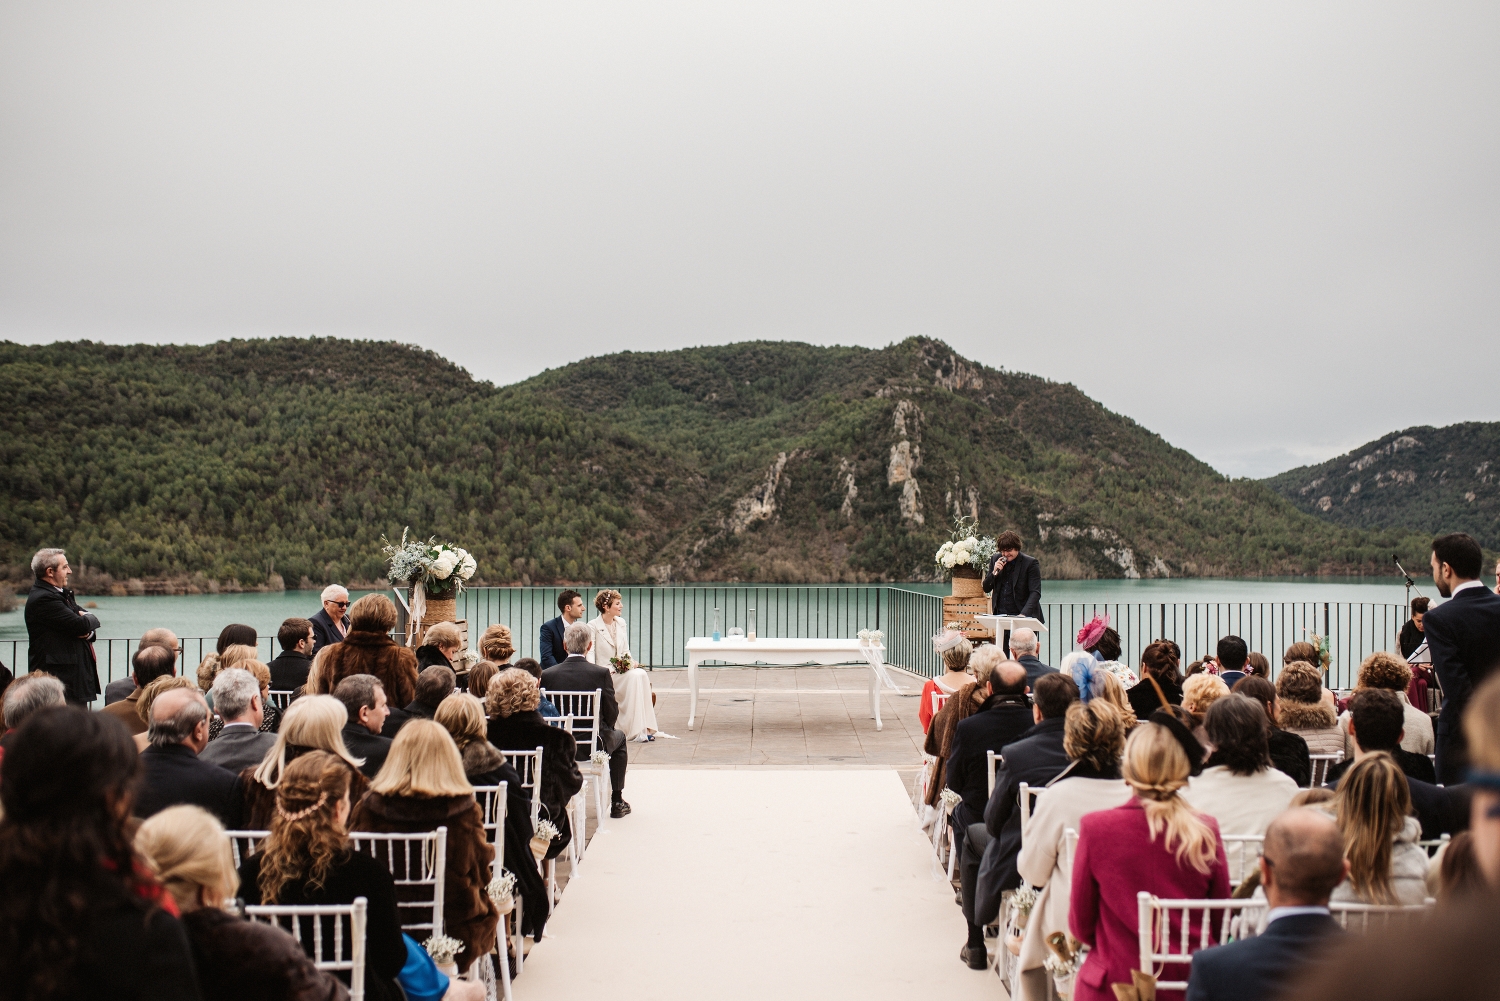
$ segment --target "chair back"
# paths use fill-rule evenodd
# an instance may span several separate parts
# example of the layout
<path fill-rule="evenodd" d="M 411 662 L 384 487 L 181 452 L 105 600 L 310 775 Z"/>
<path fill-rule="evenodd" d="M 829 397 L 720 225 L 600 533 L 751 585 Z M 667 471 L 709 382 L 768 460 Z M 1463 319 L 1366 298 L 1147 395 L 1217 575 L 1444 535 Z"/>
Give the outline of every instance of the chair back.
<path fill-rule="evenodd" d="M 1329 769 L 1343 760 L 1344 755 L 1342 750 L 1331 754 L 1313 754 L 1309 756 L 1311 765 L 1309 788 L 1318 788 L 1325 784 Z"/>
<path fill-rule="evenodd" d="M 288 706 L 292 700 L 295 693 L 291 690 L 280 690 L 270 689 L 268 692 L 268 699 L 271 705 L 279 712 L 284 711 Z"/>
<path fill-rule="evenodd" d="M 388 833 L 350 832 L 349 839 L 354 850 L 370 856 L 388 867 L 394 879 L 402 928 L 420 942 L 429 936 L 443 934 L 443 917 L 447 827 L 441 826 L 434 831 L 419 833 Z"/>
<path fill-rule="evenodd" d="M 236 868 L 243 862 L 244 858 L 254 853 L 261 841 L 268 837 L 270 832 L 265 830 L 229 830 L 225 832 L 230 841 L 234 861 Z"/>
<path fill-rule="evenodd" d="M 507 800 L 507 782 L 502 782 L 492 786 L 474 786 L 475 798 L 482 811 L 482 825 L 486 833 L 486 841 L 503 847 L 503 830 L 506 816 Z M 504 851 L 498 847 L 495 855 L 497 863 Z"/>
<path fill-rule="evenodd" d="M 935 688 L 931 695 L 931 700 L 932 714 L 935 716 L 943 707 L 950 696 L 950 694 Z"/>
<path fill-rule="evenodd" d="M 350 978 L 349 994 L 351 1001 L 363 1001 L 367 942 L 367 898 L 360 896 L 348 905 L 254 905 L 243 908 L 249 920 L 276 926 L 289 933 L 301 946 L 318 970 L 347 971 Z M 345 933 L 346 919 L 349 931 Z"/>
<path fill-rule="evenodd" d="M 1420 840 L 1416 843 L 1425 850 L 1429 857 L 1433 857 L 1442 846 L 1448 843 L 1451 839 L 1451 834 L 1445 833 L 1436 839 Z"/>
<path fill-rule="evenodd" d="M 1035 809 L 1036 799 L 1045 791 L 1045 787 L 1035 787 L 1022 781 L 1019 785 L 1019 805 L 1021 817 L 1021 827 L 1023 842 L 1026 828 L 1029 824 L 1031 816 Z"/>
<path fill-rule="evenodd" d="M 1264 835 L 1220 835 L 1220 840 L 1224 848 L 1232 885 L 1238 885 L 1256 869 L 1263 847 Z"/>
<path fill-rule="evenodd" d="M 520 777 L 522 788 L 531 791 L 531 821 L 534 829 L 540 819 L 540 778 L 542 771 L 542 760 L 543 748 L 539 746 L 532 751 L 520 751 L 508 750 L 503 752 Z"/>
<path fill-rule="evenodd" d="M 986 750 L 987 776 L 987 795 L 993 795 L 995 786 L 997 762 L 1002 761 L 993 750 Z"/>
<path fill-rule="evenodd" d="M 588 692 L 578 691 L 542 691 L 542 696 L 548 699 L 558 710 L 559 716 L 545 718 L 550 725 L 561 727 L 574 736 L 577 743 L 579 760 L 588 760 L 594 751 L 602 750 L 599 714 L 602 689 L 596 689 Z"/>

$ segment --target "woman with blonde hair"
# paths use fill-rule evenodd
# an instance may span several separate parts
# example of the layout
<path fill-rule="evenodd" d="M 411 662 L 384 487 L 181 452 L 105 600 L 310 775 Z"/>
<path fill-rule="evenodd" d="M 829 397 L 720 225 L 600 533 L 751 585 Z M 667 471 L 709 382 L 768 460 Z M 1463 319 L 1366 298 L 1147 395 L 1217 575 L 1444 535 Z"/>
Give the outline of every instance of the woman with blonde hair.
<path fill-rule="evenodd" d="M 653 740 L 658 728 L 654 709 L 655 701 L 648 672 L 634 662 L 629 643 L 628 627 L 623 615 L 623 598 L 617 590 L 603 589 L 596 594 L 594 604 L 600 614 L 588 623 L 593 636 L 593 645 L 586 655 L 595 665 L 603 667 L 611 672 L 619 714 L 615 725 L 630 740 L 644 742 Z"/>
<path fill-rule="evenodd" d="M 942 658 L 945 672 L 942 677 L 929 679 L 924 685 L 918 707 L 919 721 L 925 734 L 929 730 L 932 719 L 936 712 L 933 705 L 933 694 L 940 694 L 949 699 L 960 689 L 974 680 L 968 668 L 974 645 L 959 631 L 959 622 L 949 622 L 944 632 L 933 638 L 935 652 Z"/>
<path fill-rule="evenodd" d="M 1374 752 L 1360 759 L 1340 778 L 1334 800 L 1329 805 L 1343 837 L 1350 868 L 1347 878 L 1335 889 L 1331 900 L 1372 904 L 1421 904 L 1426 897 L 1427 853 L 1416 843 L 1420 837 L 1420 822 L 1412 815 L 1408 780 L 1391 756 L 1383 752 Z"/>
<path fill-rule="evenodd" d="M 1229 686 L 1215 674 L 1199 673 L 1192 676 L 1186 680 L 1182 688 L 1182 707 L 1196 717 L 1199 722 L 1203 721 L 1210 706 L 1216 701 L 1229 693 Z"/>
<path fill-rule="evenodd" d="M 192 952 L 200 987 L 207 998 L 243 1001 L 265 998 L 289 999 L 293 1001 L 343 1001 L 349 994 L 334 975 L 317 969 L 297 941 L 279 927 L 239 919 L 223 909 L 241 885 L 225 830 L 216 818 L 198 806 L 182 805 L 166 809 L 142 822 L 134 839 L 135 847 L 176 903 Z"/>
<path fill-rule="evenodd" d="M 958 724 L 979 710 L 986 700 L 989 680 L 996 668 L 1007 660 L 1004 653 L 996 644 L 984 644 L 968 656 L 968 664 L 973 677 L 949 697 L 940 711 L 933 716 L 924 744 L 924 752 L 933 759 L 924 803 L 935 811 L 947 779 L 946 770 Z"/>
<path fill-rule="evenodd" d="M 1369 655 L 1360 665 L 1356 690 L 1384 689 L 1395 693 L 1403 705 L 1403 731 L 1399 746 L 1404 751 L 1420 754 L 1435 754 L 1435 736 L 1432 717 L 1411 704 L 1407 693 L 1413 677 L 1412 666 L 1391 652 L 1379 651 Z M 1345 735 L 1344 750 L 1346 759 L 1355 757 L 1357 749 L 1348 729 L 1351 713 L 1347 710 L 1338 717 L 1338 726 Z"/>
<path fill-rule="evenodd" d="M 1132 732 L 1125 745 L 1122 773 L 1134 796 L 1122 806 L 1086 814 L 1079 822 L 1079 837 L 1072 873 L 1068 917 L 1071 935 L 1092 949 L 1075 979 L 1074 1001 L 1115 1001 L 1110 984 L 1131 984 L 1131 970 L 1140 968 L 1137 893 L 1144 891 L 1167 899 L 1227 898 L 1230 890 L 1227 862 L 1215 819 L 1196 813 L 1180 795 L 1190 779 L 1190 756 L 1183 742 L 1192 740 L 1192 735 L 1149 721 Z M 1169 965 L 1160 975 L 1168 979 L 1186 979 L 1186 970 Z M 1198 921 L 1191 922 L 1189 940 L 1199 942 Z M 1158 999 L 1181 998 L 1180 992 L 1157 992 Z M 1217 935 L 1210 927 L 1207 941 L 1214 945 Z M 1181 934 L 1174 919 L 1173 940 Z"/>
<path fill-rule="evenodd" d="M 515 652 L 511 630 L 506 625 L 495 624 L 486 628 L 479 640 L 479 653 L 486 660 L 491 662 L 498 668 L 506 666 Z"/>
<path fill-rule="evenodd" d="M 444 933 L 461 941 L 464 947 L 455 960 L 462 972 L 495 948 L 499 911 L 487 892 L 495 849 L 487 842 L 482 813 L 465 773 L 460 753 L 445 728 L 433 720 L 414 719 L 401 728 L 391 745 L 386 761 L 351 815 L 351 829 L 379 833 L 424 833 L 447 827 L 447 845 L 443 916 Z M 453 695 L 450 699 L 469 700 L 467 695 Z"/>
<path fill-rule="evenodd" d="M 245 798 L 244 815 L 249 829 L 267 829 L 275 809 L 275 791 L 288 767 L 300 757 L 312 751 L 328 752 L 346 765 L 355 774 L 351 780 L 353 793 L 356 800 L 366 792 L 368 781 L 359 770 L 364 761 L 351 755 L 343 740 L 342 731 L 347 721 L 347 710 L 339 700 L 326 695 L 300 697 L 289 706 L 275 743 L 260 764 L 247 768 L 240 773 Z"/>
<path fill-rule="evenodd" d="M 1086 705 L 1076 702 L 1069 707 L 1065 720 L 1063 748 L 1069 759 L 1068 767 L 1047 785 L 1045 794 L 1038 797 L 1017 861 L 1018 873 L 1027 884 L 1043 888 L 1028 921 L 1020 955 L 1022 997 L 1030 1001 L 1046 1001 L 1049 986 L 1043 966 L 1049 954 L 1045 938 L 1053 932 L 1067 932 L 1072 869 L 1065 848 L 1065 830 L 1077 830 L 1083 815 L 1120 806 L 1129 801 L 1132 792 L 1120 776 L 1120 761 L 1129 729 L 1125 717 L 1111 701 L 1097 697 Z"/>

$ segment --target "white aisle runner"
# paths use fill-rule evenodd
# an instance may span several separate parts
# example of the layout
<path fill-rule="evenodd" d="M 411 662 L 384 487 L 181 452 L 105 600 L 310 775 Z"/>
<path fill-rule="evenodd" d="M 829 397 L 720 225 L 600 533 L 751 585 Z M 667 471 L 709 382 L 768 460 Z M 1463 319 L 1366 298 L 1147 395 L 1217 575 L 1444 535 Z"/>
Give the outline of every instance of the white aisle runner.
<path fill-rule="evenodd" d="M 609 821 L 591 844 L 578 878 L 570 883 L 541 943 L 533 950 L 515 987 L 518 1001 L 599 998 L 645 1001 L 816 998 L 820 1001 L 938 998 L 951 1001 L 1004 999 L 1003 985 L 993 974 L 970 971 L 958 959 L 966 928 L 948 883 L 933 878 L 929 844 L 917 830 L 908 792 L 894 770 L 785 770 L 761 769 L 632 770 L 625 792 L 635 811 L 623 820 Z"/>

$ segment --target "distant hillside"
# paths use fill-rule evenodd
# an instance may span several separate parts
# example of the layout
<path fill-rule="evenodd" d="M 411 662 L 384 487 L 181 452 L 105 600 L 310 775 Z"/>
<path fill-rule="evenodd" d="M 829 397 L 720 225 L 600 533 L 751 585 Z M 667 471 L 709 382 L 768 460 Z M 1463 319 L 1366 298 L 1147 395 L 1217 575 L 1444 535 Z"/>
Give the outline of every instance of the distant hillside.
<path fill-rule="evenodd" d="M 1430 535 L 1461 530 L 1474 536 L 1486 549 L 1500 548 L 1500 423 L 1471 422 L 1440 428 L 1421 426 L 1392 433 L 1326 463 L 1295 469 L 1263 481 L 1300 509 L 1332 523 L 1364 529 L 1409 528 Z"/>
<path fill-rule="evenodd" d="M 291 586 L 380 576 L 379 538 L 412 527 L 473 549 L 485 582 L 750 580 L 797 581 L 917 579 L 932 576 L 931 556 L 957 513 L 977 514 L 987 532 L 1015 527 L 1052 577 L 1346 573 L 1382 568 L 1394 546 L 1420 562 L 1422 537 L 1341 527 L 1303 514 L 1258 482 L 1233 481 L 1067 385 L 973 365 L 937 341 L 914 338 L 882 350 L 762 343 L 594 358 L 498 389 L 431 353 L 400 345 L 331 339 L 230 341 L 202 347 L 0 344 L 0 383 L 5 395 L 0 556 L 17 573 L 36 546 L 54 544 L 115 579 L 185 578 L 259 586 L 281 577 Z"/>

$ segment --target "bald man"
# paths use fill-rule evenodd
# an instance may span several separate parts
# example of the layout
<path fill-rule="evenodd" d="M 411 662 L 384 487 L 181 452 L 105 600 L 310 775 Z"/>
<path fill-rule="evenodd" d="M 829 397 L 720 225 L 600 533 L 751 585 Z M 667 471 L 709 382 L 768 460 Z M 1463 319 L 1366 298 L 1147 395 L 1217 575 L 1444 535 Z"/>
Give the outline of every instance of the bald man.
<path fill-rule="evenodd" d="M 1035 723 L 1027 691 L 1027 676 L 1025 668 L 1014 660 L 1006 660 L 994 669 L 987 684 L 985 701 L 978 711 L 958 723 L 946 768 L 948 787 L 959 793 L 964 801 L 955 807 L 950 819 L 955 829 L 955 849 L 961 849 L 968 825 L 982 822 L 988 794 L 987 750 L 999 753 L 1005 745 L 1021 738 Z"/>
<path fill-rule="evenodd" d="M 227 828 L 234 829 L 240 826 L 243 796 L 239 776 L 232 771 L 202 760 L 197 756 L 208 745 L 209 711 L 203 696 L 196 688 L 174 688 L 164 692 L 152 703 L 148 732 L 148 746 L 140 755 L 143 774 L 133 811 L 137 817 L 146 818 L 170 806 L 185 804 L 197 805 L 216 815 Z"/>
<path fill-rule="evenodd" d="M 171 651 L 173 659 L 171 669 L 164 673 L 175 673 L 175 662 L 181 652 L 180 643 L 177 636 L 171 630 L 164 628 L 153 628 L 143 634 L 137 646 L 137 650 L 150 646 L 158 646 Z M 110 705 L 128 698 L 139 688 L 133 674 L 107 683 L 105 690 L 105 706 Z"/>
<path fill-rule="evenodd" d="M 1283 811 L 1267 828 L 1259 872 L 1269 908 L 1266 928 L 1259 936 L 1198 952 L 1193 958 L 1186 1001 L 1261 1001 L 1278 996 L 1307 963 L 1329 947 L 1328 938 L 1341 934 L 1341 928 L 1331 916 L 1327 905 L 1334 889 L 1348 872 L 1341 834 L 1329 815 L 1303 807 Z"/>

